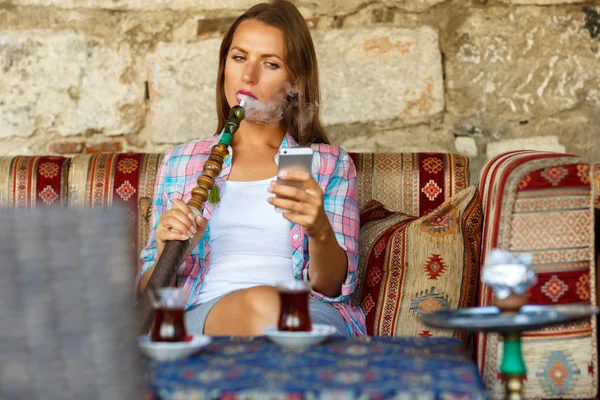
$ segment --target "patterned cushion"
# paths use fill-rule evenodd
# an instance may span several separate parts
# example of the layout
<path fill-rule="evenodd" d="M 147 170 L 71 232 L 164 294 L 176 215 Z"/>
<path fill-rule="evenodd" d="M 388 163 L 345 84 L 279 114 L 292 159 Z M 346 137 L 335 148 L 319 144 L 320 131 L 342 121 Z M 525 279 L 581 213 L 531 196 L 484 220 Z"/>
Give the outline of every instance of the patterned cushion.
<path fill-rule="evenodd" d="M 69 158 L 54 156 L 21 156 L 9 157 L 0 157 L 0 207 L 7 207 L 17 209 L 26 209 L 56 207 L 67 207 L 67 180 L 70 162 Z"/>
<path fill-rule="evenodd" d="M 141 250 L 146 243 L 149 233 L 150 215 L 157 169 L 164 155 L 160 154 L 125 153 L 99 153 L 87 155 L 79 155 L 74 157 L 71 162 L 71 172 L 69 176 L 69 207 L 103 208 L 117 206 L 123 206 L 129 209 L 132 226 L 132 233 L 131 246 L 137 259 Z M 137 264 L 133 268 L 137 274 Z"/>
<path fill-rule="evenodd" d="M 594 165 L 593 172 L 594 185 L 594 189 L 595 207 L 599 209 L 600 209 L 600 162 L 599 162 Z"/>
<path fill-rule="evenodd" d="M 596 263 L 596 272 L 600 271 L 600 162 L 594 164 L 593 171 L 593 180 L 594 192 L 595 214 L 595 231 L 594 235 L 595 239 Z M 598 295 L 600 292 L 600 280 L 596 278 L 596 294 Z M 600 332 L 597 333 L 600 335 Z"/>
<path fill-rule="evenodd" d="M 483 171 L 480 184 L 484 214 L 482 258 L 493 248 L 509 250 L 517 254 L 530 251 L 534 257 L 534 267 L 538 275 L 538 282 L 530 291 L 531 304 L 552 305 L 584 302 L 596 304 L 595 275 L 593 268 L 593 216 L 591 204 L 590 164 L 577 156 L 533 151 L 518 151 L 501 155 L 489 161 Z M 590 320 L 524 333 L 523 350 L 528 373 L 524 385 L 525 398 L 595 398 L 597 391 L 597 354 L 596 323 L 595 317 Z M 501 348 L 497 334 L 478 334 L 477 356 L 483 379 L 493 396 L 500 397 L 503 392 L 503 377 L 497 373 L 501 359 Z M 480 306 L 491 305 L 492 292 L 483 284 L 480 288 Z"/>
<path fill-rule="evenodd" d="M 363 207 L 372 200 L 376 200 L 384 204 L 388 209 L 402 212 L 409 215 L 421 216 L 426 214 L 469 185 L 469 161 L 468 157 L 458 155 L 441 153 L 408 153 L 400 154 L 350 153 L 356 165 L 358 177 L 358 190 L 359 206 Z"/>
<path fill-rule="evenodd" d="M 360 304 L 366 315 L 368 334 L 380 336 L 449 336 L 452 332 L 428 328 L 417 319 L 418 315 L 429 312 L 475 306 L 479 272 L 479 256 L 482 209 L 477 187 L 471 186 L 452 197 L 430 213 L 420 217 L 414 217 L 398 212 L 390 212 L 379 202 L 370 202 L 361 213 L 360 259 L 359 266 L 360 282 L 353 299 L 356 304 Z M 467 341 L 468 334 L 456 333 L 462 340 Z"/>

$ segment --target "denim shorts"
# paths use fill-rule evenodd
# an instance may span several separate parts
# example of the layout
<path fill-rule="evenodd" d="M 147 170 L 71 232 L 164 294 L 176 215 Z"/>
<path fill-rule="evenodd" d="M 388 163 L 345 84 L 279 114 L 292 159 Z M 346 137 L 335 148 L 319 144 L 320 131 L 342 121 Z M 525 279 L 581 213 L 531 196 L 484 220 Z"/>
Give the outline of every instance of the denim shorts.
<path fill-rule="evenodd" d="M 333 325 L 337 331 L 336 335 L 346 336 L 350 336 L 350 332 L 343 317 L 338 310 L 329 303 L 325 303 L 310 297 L 309 302 L 309 312 L 312 324 L 324 324 Z M 214 307 L 217 302 L 227 295 L 227 294 L 203 303 L 195 305 L 186 311 L 185 316 L 186 328 L 189 333 L 202 334 L 205 322 L 210 310 Z"/>

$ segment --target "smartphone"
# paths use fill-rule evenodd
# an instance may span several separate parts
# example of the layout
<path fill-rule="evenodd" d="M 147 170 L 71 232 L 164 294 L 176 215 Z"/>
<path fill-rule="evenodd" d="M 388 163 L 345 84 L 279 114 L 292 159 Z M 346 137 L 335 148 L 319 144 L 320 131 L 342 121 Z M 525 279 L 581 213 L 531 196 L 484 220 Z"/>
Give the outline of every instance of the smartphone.
<path fill-rule="evenodd" d="M 298 147 L 294 148 L 284 148 L 279 150 L 278 174 L 283 171 L 302 171 L 311 173 L 312 166 L 313 150 L 309 147 Z M 298 188 L 302 188 L 302 184 L 300 182 L 282 179 L 278 177 L 276 182 L 279 184 L 283 184 L 297 187 Z M 280 213 L 287 212 L 287 211 L 276 206 L 275 210 Z"/>

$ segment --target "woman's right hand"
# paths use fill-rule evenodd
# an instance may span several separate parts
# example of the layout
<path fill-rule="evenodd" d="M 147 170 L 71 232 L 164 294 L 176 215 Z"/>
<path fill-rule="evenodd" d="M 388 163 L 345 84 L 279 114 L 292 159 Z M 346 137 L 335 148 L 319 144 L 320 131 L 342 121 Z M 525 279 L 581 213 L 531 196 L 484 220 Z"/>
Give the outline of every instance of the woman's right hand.
<path fill-rule="evenodd" d="M 187 240 L 192 238 L 186 250 L 186 256 L 190 253 L 192 249 L 196 247 L 201 237 L 203 236 L 207 226 L 207 221 L 201 216 L 194 216 L 189 206 L 180 199 L 175 199 L 170 210 L 162 214 L 158 223 L 156 230 L 156 244 L 159 258 L 164 248 L 167 241 L 174 240 Z M 195 219 L 196 227 L 192 224 Z"/>

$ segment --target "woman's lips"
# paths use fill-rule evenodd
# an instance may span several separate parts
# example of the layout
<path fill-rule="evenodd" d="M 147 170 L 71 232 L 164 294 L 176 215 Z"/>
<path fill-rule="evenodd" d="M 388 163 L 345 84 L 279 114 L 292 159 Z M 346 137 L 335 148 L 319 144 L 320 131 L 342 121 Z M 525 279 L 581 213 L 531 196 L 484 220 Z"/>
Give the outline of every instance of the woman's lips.
<path fill-rule="evenodd" d="M 252 98 L 256 100 L 257 100 L 257 97 L 251 92 L 243 90 L 239 90 L 237 93 L 238 97 L 240 95 L 244 95 Z"/>

